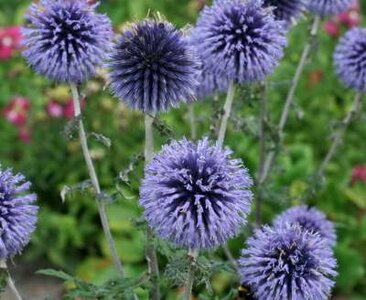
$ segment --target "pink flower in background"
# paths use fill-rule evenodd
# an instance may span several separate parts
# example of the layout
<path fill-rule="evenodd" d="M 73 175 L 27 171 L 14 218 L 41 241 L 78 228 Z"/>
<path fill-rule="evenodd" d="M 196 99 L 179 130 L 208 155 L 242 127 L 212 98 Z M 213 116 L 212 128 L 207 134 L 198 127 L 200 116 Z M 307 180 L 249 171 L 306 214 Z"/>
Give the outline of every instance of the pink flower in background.
<path fill-rule="evenodd" d="M 62 117 L 64 113 L 64 109 L 62 105 L 56 101 L 55 100 L 51 100 L 47 105 L 46 110 L 49 116 L 54 118 L 58 118 Z"/>
<path fill-rule="evenodd" d="M 30 106 L 30 104 L 29 100 L 23 97 L 16 97 L 12 99 L 11 99 L 7 106 L 3 109 L 3 114 L 8 121 L 13 124 L 17 126 L 23 126 L 26 122 L 27 117 Z"/>
<path fill-rule="evenodd" d="M 348 10 L 330 18 L 324 25 L 324 29 L 327 34 L 331 36 L 336 37 L 340 35 L 341 30 L 342 26 L 346 26 L 349 29 L 360 25 L 361 21 L 361 17 L 360 8 L 358 0 L 356 0 L 349 10 Z"/>
<path fill-rule="evenodd" d="M 353 167 L 352 174 L 351 185 L 355 184 L 355 183 L 360 181 L 365 183 L 366 185 L 366 165 L 362 166 L 360 165 Z"/>
<path fill-rule="evenodd" d="M 12 27 L 8 27 L 0 28 L 0 60 L 6 60 L 10 59 L 13 55 L 14 51 L 20 48 L 21 36 L 20 27 L 18 26 L 10 26 Z"/>

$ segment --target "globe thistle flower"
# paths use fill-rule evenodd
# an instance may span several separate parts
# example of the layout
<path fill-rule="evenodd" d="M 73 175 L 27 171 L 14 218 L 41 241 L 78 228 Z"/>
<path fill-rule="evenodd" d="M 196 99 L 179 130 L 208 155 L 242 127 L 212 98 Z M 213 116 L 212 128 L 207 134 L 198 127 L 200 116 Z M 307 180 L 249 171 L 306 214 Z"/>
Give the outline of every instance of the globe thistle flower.
<path fill-rule="evenodd" d="M 0 218 L 1 230 L 2 233 L 0 239 L 0 259 L 5 259 L 10 258 L 16 254 L 20 253 L 24 247 L 29 243 L 31 233 L 34 231 L 37 218 L 38 207 L 33 204 L 36 200 L 36 195 L 29 193 L 29 189 L 32 183 L 26 181 L 24 176 L 20 174 L 14 175 L 10 169 L 3 170 L 0 165 L 0 208 L 1 214 Z"/>
<path fill-rule="evenodd" d="M 331 249 L 324 240 L 317 234 L 304 230 L 299 225 L 292 225 L 287 224 L 273 228 L 266 226 L 256 231 L 253 237 L 248 240 L 248 248 L 242 251 L 242 256 L 239 261 L 240 267 L 240 274 L 244 283 L 248 285 L 258 300 L 286 300 L 290 299 L 305 300 L 323 300 L 329 298 L 334 282 L 331 278 L 336 275 L 336 262 Z"/>
<path fill-rule="evenodd" d="M 293 207 L 287 210 L 275 219 L 274 224 L 276 226 L 280 226 L 286 223 L 292 224 L 296 224 L 300 225 L 304 229 L 319 234 L 330 246 L 334 246 L 336 243 L 336 234 L 333 223 L 326 219 L 326 216 L 320 211 L 315 208 L 310 208 L 306 206 L 296 206 L 298 207 Z"/>
<path fill-rule="evenodd" d="M 334 53 L 334 62 L 336 73 L 344 83 L 347 86 L 361 92 L 366 92 L 366 29 L 362 28 L 353 28 L 342 37 Z"/>
<path fill-rule="evenodd" d="M 200 61 L 193 48 L 182 32 L 176 29 L 170 24 L 164 21 L 152 20 L 146 20 L 130 26 L 125 30 L 114 48 L 109 64 L 110 70 L 109 81 L 112 92 L 131 107 L 146 112 L 156 112 L 177 106 L 182 102 L 194 101 L 194 90 L 198 83 L 197 79 L 200 72 Z"/>
<path fill-rule="evenodd" d="M 106 16 L 95 12 L 96 5 L 89 5 L 87 1 L 83 0 L 42 0 L 38 3 L 32 4 L 26 16 L 28 26 L 23 29 L 25 50 L 22 53 L 30 65 L 39 73 L 52 80 L 60 82 L 77 83 L 84 81 L 96 73 L 96 67 L 100 66 L 106 53 L 110 47 L 113 32 L 110 21 Z"/>
<path fill-rule="evenodd" d="M 334 15 L 342 12 L 346 10 L 353 4 L 354 0 L 306 0 L 306 4 L 307 8 L 309 11 L 322 17 Z"/>
<path fill-rule="evenodd" d="M 145 175 L 140 192 L 140 204 L 145 210 L 144 214 L 150 226 L 164 239 L 168 239 L 177 245 L 184 246 L 196 249 L 211 248 L 223 244 L 230 238 L 237 234 L 239 230 L 246 222 L 246 217 L 249 212 L 252 196 L 250 189 L 252 182 L 247 170 L 242 164 L 241 160 L 231 158 L 231 151 L 227 149 L 224 150 L 218 146 L 211 146 L 206 138 L 196 144 L 187 140 L 175 141 L 163 147 L 162 151 L 154 157 L 152 161 L 146 166 Z"/>
<path fill-rule="evenodd" d="M 273 8 L 273 12 L 276 19 L 279 20 L 285 21 L 287 26 L 289 26 L 295 20 L 300 16 L 300 14 L 304 9 L 304 0 L 264 0 L 264 7 L 271 7 Z"/>
<path fill-rule="evenodd" d="M 283 55 L 283 50 L 287 42 L 285 36 L 285 29 L 284 22 L 275 20 L 271 10 L 262 7 L 263 3 L 262 0 L 223 0 L 215 2 L 211 7 L 205 7 L 200 16 L 193 33 L 200 42 L 197 46 L 198 51 L 201 56 L 205 58 L 204 63 L 207 68 L 219 78 L 227 78 L 235 83 L 257 82 L 263 80 L 268 75 L 273 72 Z"/>

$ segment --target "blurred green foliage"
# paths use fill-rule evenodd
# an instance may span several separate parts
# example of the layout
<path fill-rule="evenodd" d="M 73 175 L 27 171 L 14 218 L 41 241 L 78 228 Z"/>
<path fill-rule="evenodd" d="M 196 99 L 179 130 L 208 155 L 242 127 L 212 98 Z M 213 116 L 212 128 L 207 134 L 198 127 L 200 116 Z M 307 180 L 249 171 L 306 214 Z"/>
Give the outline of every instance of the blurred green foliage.
<path fill-rule="evenodd" d="M 17 129 L 4 118 L 0 117 L 0 161 L 3 166 L 11 166 L 17 171 L 21 171 L 33 182 L 41 207 L 38 228 L 24 255 L 25 259 L 34 260 L 45 258 L 52 264 L 96 284 L 102 284 L 113 276 L 114 272 L 99 221 L 95 204 L 88 188 L 82 188 L 81 182 L 88 178 L 78 140 L 65 138 L 62 133 L 67 123 L 65 118 L 54 119 L 48 116 L 45 109 L 49 99 L 55 99 L 61 103 L 68 100 L 68 87 L 55 85 L 33 73 L 18 53 L 15 58 L 0 63 L 1 92 L 0 97 L 0 107 L 5 106 L 13 96 L 20 95 L 28 98 L 32 102 L 28 124 L 32 136 L 31 143 L 25 144 L 19 140 Z M 285 137 L 285 142 L 267 187 L 263 188 L 265 193 L 264 220 L 269 223 L 276 214 L 291 205 L 297 204 L 307 190 L 316 184 L 311 176 L 327 151 L 335 125 L 347 112 L 354 96 L 353 92 L 344 88 L 335 76 L 332 65 L 332 54 L 338 38 L 328 36 L 322 29 L 296 95 L 296 104 L 291 114 Z M 126 265 L 127 274 L 132 277 L 141 275 L 146 270 L 144 250 L 144 224 L 141 219 L 141 209 L 137 206 L 139 184 L 142 174 L 143 162 L 141 158 L 144 137 L 142 116 L 129 110 L 103 90 L 104 80 L 99 77 L 81 88 L 86 91 L 85 123 L 89 133 L 101 134 L 112 141 L 109 148 L 93 135 L 89 135 L 89 142 L 103 189 L 110 196 L 108 212 L 111 226 L 121 258 Z M 341 149 L 328 167 L 325 182 L 316 196 L 310 198 L 309 203 L 320 208 L 336 223 L 339 241 L 335 251 L 340 265 L 335 294 L 353 300 L 366 298 L 366 188 L 364 183 L 350 185 L 351 172 L 355 165 L 366 164 L 366 114 L 360 110 L 356 120 L 348 130 Z M 227 141 L 237 157 L 242 158 L 254 177 L 258 166 L 258 126 L 259 106 L 256 87 L 244 87 L 237 93 L 233 118 Z M 103 0 L 100 9 L 111 17 L 117 31 L 127 22 L 142 18 L 152 12 L 159 11 L 169 20 L 182 28 L 188 23 L 194 24 L 200 1 L 190 0 Z M 285 58 L 276 72 L 269 80 L 269 96 L 270 123 L 276 124 L 280 114 L 285 96 L 306 39 L 310 20 L 305 18 L 289 33 L 289 44 Z M 159 117 L 162 121 L 158 124 L 156 149 L 173 137 L 189 136 L 190 132 L 187 119 L 187 107 L 183 106 Z M 22 24 L 24 12 L 30 2 L 17 0 L 0 0 L 0 26 Z M 214 111 L 211 98 L 195 104 L 198 130 L 201 135 L 208 135 Z M 218 295 L 232 293 L 239 283 L 231 272 L 220 271 L 212 275 L 212 289 Z M 249 231 L 229 243 L 236 258 Z M 166 257 L 168 246 L 163 243 L 159 247 L 162 266 L 171 266 Z M 70 191 L 62 202 L 61 192 L 66 185 Z M 163 132 L 167 125 L 173 130 L 173 136 Z M 223 253 L 219 250 L 209 255 L 224 258 Z M 164 296 L 175 300 L 177 290 Z M 140 288 L 138 294 L 145 294 Z M 220 96 L 221 106 L 224 97 Z"/>

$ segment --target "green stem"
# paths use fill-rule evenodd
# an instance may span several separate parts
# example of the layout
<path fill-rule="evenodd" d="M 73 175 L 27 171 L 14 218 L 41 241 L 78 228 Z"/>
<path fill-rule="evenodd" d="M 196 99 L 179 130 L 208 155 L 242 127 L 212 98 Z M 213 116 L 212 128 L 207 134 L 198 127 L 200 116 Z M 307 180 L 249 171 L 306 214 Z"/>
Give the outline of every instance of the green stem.
<path fill-rule="evenodd" d="M 160 275 L 155 245 L 154 240 L 154 233 L 152 229 L 148 225 L 147 232 L 147 259 L 149 268 L 149 272 L 153 275 L 152 298 L 154 300 L 160 300 L 160 292 L 159 279 Z M 153 156 L 154 149 L 154 145 L 153 128 L 154 117 L 147 114 L 145 114 L 145 159 L 146 163 L 150 162 Z"/>
<path fill-rule="evenodd" d="M 74 114 L 75 118 L 79 118 L 79 137 L 82 149 L 83 154 L 89 174 L 96 199 L 99 214 L 102 225 L 107 242 L 111 253 L 114 264 L 120 276 L 124 278 L 124 270 L 115 245 L 111 232 L 106 211 L 106 206 L 105 202 L 101 197 L 101 191 L 98 179 L 93 163 L 87 143 L 87 139 L 82 119 L 80 99 L 79 93 L 76 84 L 70 84 L 72 95 L 74 107 Z"/>
<path fill-rule="evenodd" d="M 199 251 L 196 249 L 192 250 L 191 248 L 188 253 L 188 257 L 189 257 L 191 261 L 190 261 L 188 277 L 187 282 L 185 287 L 183 299 L 186 300 L 190 300 L 191 298 L 192 291 L 194 280 L 194 265 L 196 262 L 196 261 Z"/>

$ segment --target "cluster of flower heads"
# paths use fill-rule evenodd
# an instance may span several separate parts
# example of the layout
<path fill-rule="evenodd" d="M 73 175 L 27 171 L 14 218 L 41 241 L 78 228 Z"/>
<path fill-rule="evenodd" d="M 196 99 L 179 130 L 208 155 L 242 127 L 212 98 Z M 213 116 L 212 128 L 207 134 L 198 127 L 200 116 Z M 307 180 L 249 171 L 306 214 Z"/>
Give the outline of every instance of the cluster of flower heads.
<path fill-rule="evenodd" d="M 366 92 L 366 29 L 357 27 L 347 32 L 344 37 L 342 37 L 334 53 L 334 63 L 336 72 L 342 81 L 349 87 L 362 92 Z"/>
<path fill-rule="evenodd" d="M 35 194 L 31 194 L 29 190 L 31 183 L 25 180 L 24 176 L 20 174 L 14 175 L 10 169 L 2 169 L 0 165 L 0 222 L 1 226 L 0 249 L 0 259 L 7 259 L 21 252 L 23 248 L 27 245 L 30 239 L 30 235 L 34 231 L 37 220 L 38 207 L 34 203 L 37 198 Z"/>
<path fill-rule="evenodd" d="M 306 5 L 308 10 L 313 13 L 321 16 L 321 17 L 334 15 L 342 12 L 348 9 L 353 4 L 354 0 L 305 0 Z"/>
<path fill-rule="evenodd" d="M 328 299 L 334 284 L 333 277 L 337 275 L 336 270 L 336 262 L 332 248 L 337 240 L 333 224 L 327 220 L 324 214 L 315 208 L 310 208 L 306 206 L 297 206 L 289 209 L 275 219 L 272 227 L 266 226 L 255 231 L 254 236 L 247 241 L 247 248 L 242 251 L 242 256 L 240 260 L 240 273 L 242 280 L 251 290 L 258 300 L 272 299 L 277 300 L 295 299 L 302 300 L 321 300 Z"/>
<path fill-rule="evenodd" d="M 198 52 L 204 61 L 205 67 L 218 77 L 227 79 L 236 83 L 256 82 L 263 80 L 275 69 L 283 55 L 283 50 L 287 43 L 285 36 L 285 29 L 284 22 L 276 20 L 270 9 L 264 9 L 262 0 L 218 0 L 211 6 L 205 7 L 201 14 L 193 31 L 196 40 L 200 41 L 196 46 Z"/>
<path fill-rule="evenodd" d="M 23 53 L 29 64 L 39 73 L 52 80 L 60 82 L 69 82 L 76 83 L 84 81 L 96 73 L 96 67 L 101 65 L 105 56 L 111 45 L 111 41 L 113 33 L 110 20 L 104 15 L 95 12 L 96 5 L 90 5 L 86 0 L 42 0 L 38 3 L 32 4 L 29 11 L 26 15 L 28 26 L 23 29 L 25 49 Z"/>
<path fill-rule="evenodd" d="M 250 287 L 257 300 L 286 300 L 290 299 L 305 300 L 324 300 L 329 298 L 334 282 L 331 278 L 337 275 L 336 270 L 336 262 L 332 250 L 324 239 L 318 234 L 310 231 L 304 230 L 297 224 L 281 223 L 280 225 L 273 227 L 266 226 L 256 231 L 253 237 L 247 241 L 248 247 L 243 250 L 240 262 L 240 274 L 243 282 Z"/>
<path fill-rule="evenodd" d="M 145 20 L 131 26 L 124 31 L 113 51 L 109 64 L 110 71 L 109 81 L 112 92 L 117 96 L 128 103 L 130 107 L 146 112 L 154 112 L 163 111 L 182 102 L 193 101 L 195 89 L 198 84 L 197 80 L 200 73 L 200 61 L 194 49 L 190 44 L 188 38 L 184 36 L 182 31 L 177 30 L 174 26 L 165 21 L 155 20 Z"/>
<path fill-rule="evenodd" d="M 17 26 L 12 26 L 8 27 L 0 28 L 0 60 L 7 60 L 11 58 L 14 54 L 14 52 L 20 48 L 21 38 L 20 28 Z"/>
<path fill-rule="evenodd" d="M 155 229 L 162 238 L 170 240 L 178 245 L 199 249 L 210 248 L 224 244 L 227 240 L 237 234 L 239 230 L 245 223 L 250 207 L 252 196 L 250 189 L 252 185 L 252 180 L 247 170 L 242 164 L 241 160 L 231 158 L 231 151 L 212 144 L 205 138 L 196 143 L 185 140 L 174 141 L 162 149 L 145 168 L 145 177 L 140 188 L 140 204 L 144 209 L 144 214 L 150 226 Z"/>

